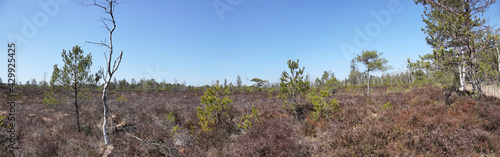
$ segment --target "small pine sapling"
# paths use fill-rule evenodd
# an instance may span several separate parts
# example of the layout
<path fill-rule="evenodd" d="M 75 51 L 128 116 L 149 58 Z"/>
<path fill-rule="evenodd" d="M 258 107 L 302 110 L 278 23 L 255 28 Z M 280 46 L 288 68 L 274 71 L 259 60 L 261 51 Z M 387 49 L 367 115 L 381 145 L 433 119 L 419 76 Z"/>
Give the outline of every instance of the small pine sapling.
<path fill-rule="evenodd" d="M 217 125 L 227 122 L 231 122 L 231 117 L 229 113 L 230 108 L 229 103 L 232 103 L 232 99 L 230 99 L 227 96 L 222 99 L 219 98 L 229 94 L 228 88 L 223 88 L 221 84 L 220 86 L 217 80 L 217 84 L 212 86 L 206 90 L 204 94 L 201 98 L 201 103 L 204 107 L 198 107 L 197 112 L 197 116 L 199 119 L 199 124 L 203 131 L 210 131 L 219 126 Z"/>

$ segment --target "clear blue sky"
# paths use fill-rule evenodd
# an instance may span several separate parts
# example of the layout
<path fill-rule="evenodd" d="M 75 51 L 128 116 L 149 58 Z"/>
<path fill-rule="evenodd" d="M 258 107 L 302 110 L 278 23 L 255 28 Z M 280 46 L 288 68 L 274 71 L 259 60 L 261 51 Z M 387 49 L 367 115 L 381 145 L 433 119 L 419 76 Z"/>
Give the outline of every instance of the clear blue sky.
<path fill-rule="evenodd" d="M 124 51 L 122 64 L 116 74 L 117 79 L 132 79 L 151 78 L 173 82 L 176 78 L 180 84 L 185 81 L 189 85 L 201 85 L 210 84 L 215 80 L 234 82 L 239 74 L 243 79 L 243 83 L 252 84 L 248 79 L 256 77 L 274 82 L 278 81 L 282 71 L 287 69 L 286 60 L 300 59 L 300 66 L 306 66 L 305 72 L 313 77 L 320 77 L 323 71 L 331 70 L 338 78 L 343 79 L 349 74 L 349 60 L 364 50 L 376 50 L 384 53 L 383 56 L 389 60 L 389 64 L 395 68 L 389 72 L 404 71 L 407 57 L 413 60 L 432 51 L 425 41 L 425 35 L 421 30 L 424 24 L 420 18 L 424 8 L 409 0 L 375 1 L 341 1 L 323 0 L 313 3 L 306 1 L 278 0 L 241 0 L 241 3 L 231 4 L 226 0 L 209 0 L 205 1 L 183 0 L 150 0 L 146 1 L 122 0 L 115 12 L 117 26 L 114 36 L 115 52 Z M 63 49 L 69 50 L 76 45 L 80 45 L 86 53 L 92 52 L 93 58 L 93 72 L 105 64 L 103 53 L 106 50 L 84 41 L 101 41 L 109 36 L 98 20 L 103 15 L 98 8 L 81 6 L 78 2 L 70 0 L 40 0 L 34 1 L 0 0 L 0 41 L 3 53 L 0 58 L 0 64 L 5 67 L 0 73 L 3 82 L 7 81 L 7 43 L 11 42 L 12 34 L 17 35 L 17 78 L 24 83 L 29 79 L 44 80 L 44 71 L 47 75 L 45 80 L 49 81 L 54 64 L 62 64 L 61 53 Z M 390 20 L 382 15 L 382 22 L 372 15 L 372 11 L 376 13 L 390 13 Z M 342 49 L 342 45 L 350 45 L 360 51 L 353 54 Z M 354 42 L 360 36 L 358 30 L 362 31 L 370 42 Z M 231 10 L 218 14 L 213 2 L 227 6 L 218 8 Z M 42 3 L 53 2 L 47 11 Z M 35 28 L 35 32 L 31 29 L 30 24 Z"/>

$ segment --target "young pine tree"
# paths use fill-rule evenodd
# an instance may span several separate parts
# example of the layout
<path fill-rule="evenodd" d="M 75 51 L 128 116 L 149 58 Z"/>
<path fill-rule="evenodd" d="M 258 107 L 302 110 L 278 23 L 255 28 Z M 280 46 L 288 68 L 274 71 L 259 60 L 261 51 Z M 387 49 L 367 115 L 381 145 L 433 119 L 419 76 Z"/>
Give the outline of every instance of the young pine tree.
<path fill-rule="evenodd" d="M 365 72 L 368 78 L 367 85 L 367 93 L 370 94 L 370 72 L 379 71 L 385 71 L 390 68 L 390 67 L 385 64 L 387 64 L 387 60 L 385 58 L 381 58 L 379 57 L 383 54 L 381 53 L 377 53 L 377 51 L 376 50 L 373 50 L 369 51 L 362 51 L 362 54 L 357 56 L 356 58 L 355 58 L 357 62 L 361 62 L 362 63 L 366 66 L 366 70 Z"/>
<path fill-rule="evenodd" d="M 305 93 L 309 88 L 310 83 L 306 81 L 305 80 L 303 74 L 305 67 L 299 68 L 299 60 L 295 61 L 289 60 L 287 63 L 290 70 L 289 73 L 285 71 L 283 71 L 283 72 L 280 79 L 281 80 L 279 97 L 285 100 L 285 103 L 289 105 L 292 110 L 293 110 L 295 118 L 298 119 L 298 115 L 297 110 L 299 109 L 299 105 L 296 98 L 303 97 Z"/>
<path fill-rule="evenodd" d="M 76 119 L 76 123 L 80 133 L 79 108 L 79 100 L 81 100 L 86 92 L 88 85 L 92 84 L 93 80 L 94 80 L 91 73 L 90 68 L 92 64 L 92 59 L 91 54 L 84 55 L 84 51 L 82 50 L 80 46 L 76 45 L 73 49 L 69 51 L 63 50 L 62 54 L 61 54 L 64 64 L 61 70 L 56 63 L 56 65 L 54 65 L 54 69 L 50 83 L 52 87 L 62 89 L 66 94 L 73 99 L 73 103 L 75 107 Z"/>

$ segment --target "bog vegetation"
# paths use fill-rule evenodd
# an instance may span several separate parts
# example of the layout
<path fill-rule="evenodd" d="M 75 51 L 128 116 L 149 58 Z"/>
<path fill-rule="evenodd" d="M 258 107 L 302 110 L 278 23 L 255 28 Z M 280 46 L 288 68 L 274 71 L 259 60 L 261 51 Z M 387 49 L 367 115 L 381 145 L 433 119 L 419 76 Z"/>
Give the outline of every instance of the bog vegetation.
<path fill-rule="evenodd" d="M 6 112 L 0 112 L 0 156 L 118 156 L 496 156 L 500 155 L 500 101 L 497 90 L 482 90 L 486 87 L 498 88 L 500 81 L 500 53 L 497 49 L 500 45 L 498 31 L 485 24 L 483 14 L 494 2 L 488 0 L 453 1 L 415 0 L 416 4 L 425 6 L 424 19 L 426 26 L 422 29 L 429 36 L 425 39 L 435 50 L 415 61 L 408 60 L 407 71 L 396 73 L 385 73 L 379 76 L 371 75 L 376 71 L 385 71 L 391 68 L 381 52 L 374 50 L 364 50 L 352 59 L 348 78 L 338 80 L 332 71 L 325 71 L 320 78 L 311 78 L 303 73 L 308 70 L 296 60 L 287 60 L 288 68 L 281 73 L 280 83 L 256 78 L 250 80 L 256 84 L 249 86 L 243 84 L 240 76 L 235 76 L 235 84 L 227 80 L 204 86 L 190 86 L 183 83 L 146 79 L 119 80 L 111 77 L 117 70 L 123 53 L 120 54 L 115 65 L 111 61 L 113 48 L 109 45 L 110 51 L 105 68 L 93 74 L 89 69 L 93 62 L 90 53 L 85 56 L 81 48 L 77 45 L 70 51 L 61 52 L 64 64 L 61 68 L 55 64 L 51 82 L 31 80 L 16 87 L 19 94 L 18 144 L 14 150 L 7 148 L 6 124 L 11 123 L 4 118 Z M 112 14 L 115 1 L 110 0 L 106 11 Z M 7 94 L 6 85 L 0 83 L 0 90 Z M 7 110 L 6 106 L 0 106 L 1 111 Z M 104 110 L 97 104 L 104 104 Z"/>

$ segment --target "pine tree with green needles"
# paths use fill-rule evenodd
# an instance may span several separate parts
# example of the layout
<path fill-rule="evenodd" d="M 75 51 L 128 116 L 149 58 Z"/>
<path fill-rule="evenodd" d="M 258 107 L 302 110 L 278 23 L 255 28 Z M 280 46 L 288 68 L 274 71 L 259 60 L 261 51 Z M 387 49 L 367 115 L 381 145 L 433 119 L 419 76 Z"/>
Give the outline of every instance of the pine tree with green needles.
<path fill-rule="evenodd" d="M 377 53 L 377 51 L 376 50 L 372 50 L 370 51 L 362 51 L 362 55 L 356 55 L 358 56 L 354 59 L 358 62 L 360 62 L 366 66 L 366 71 L 365 71 L 367 78 L 367 94 L 370 94 L 370 72 L 379 71 L 385 71 L 389 69 L 390 67 L 385 64 L 387 64 L 387 60 L 384 58 L 380 58 L 380 56 L 384 53 Z"/>
<path fill-rule="evenodd" d="M 481 84 L 487 75 L 491 75 L 492 71 L 487 69 L 493 63 L 488 63 L 487 58 L 497 51 L 493 48 L 497 47 L 498 39 L 497 31 L 492 32 L 486 24 L 485 18 L 482 16 L 496 0 L 469 0 L 465 1 L 459 0 L 415 0 L 415 4 L 422 4 L 425 8 L 423 16 L 423 21 L 426 25 L 422 30 L 428 35 L 426 38 L 428 44 L 434 48 L 433 53 L 425 56 L 425 59 L 432 61 L 439 74 L 443 74 L 443 79 L 450 79 L 446 73 L 451 71 L 452 75 L 450 75 L 455 77 L 454 84 L 459 81 L 462 89 L 465 84 L 465 78 L 468 78 L 472 84 L 475 92 L 478 94 L 482 93 Z"/>
<path fill-rule="evenodd" d="M 203 131 L 210 131 L 218 128 L 220 124 L 226 123 L 230 123 L 232 119 L 229 113 L 230 106 L 229 105 L 233 101 L 227 96 L 229 93 L 228 88 L 225 88 L 221 85 L 219 85 L 219 81 L 217 81 L 217 84 L 213 85 L 205 91 L 204 95 L 201 98 L 201 103 L 204 107 L 197 107 L 197 116 L 199 119 L 199 124 Z M 225 97 L 221 99 L 224 95 Z"/>
<path fill-rule="evenodd" d="M 255 85 L 260 88 L 261 87 L 265 84 L 263 83 L 269 82 L 267 80 L 263 80 L 258 78 L 254 78 L 249 81 L 255 82 Z"/>
<path fill-rule="evenodd" d="M 64 50 L 61 54 L 64 64 L 61 70 L 56 63 L 53 68 L 54 68 L 50 82 L 51 86 L 54 88 L 59 88 L 68 93 L 67 95 L 73 99 L 73 104 L 75 105 L 76 119 L 78 130 L 80 133 L 79 110 L 79 104 L 80 100 L 84 97 L 87 89 L 88 89 L 88 85 L 92 84 L 94 80 L 90 70 L 92 63 L 92 58 L 91 54 L 84 55 L 84 51 L 82 50 L 80 46 L 77 45 L 72 48 L 73 49 L 68 51 Z"/>
<path fill-rule="evenodd" d="M 297 110 L 299 109 L 299 105 L 297 101 L 297 98 L 302 97 L 306 94 L 305 93 L 309 88 L 310 83 L 306 81 L 305 81 L 303 73 L 305 68 L 306 67 L 299 68 L 299 60 L 295 61 L 289 60 L 288 61 L 287 63 L 290 70 L 289 73 L 287 71 L 283 71 L 283 72 L 280 79 L 281 83 L 280 84 L 280 89 L 279 97 L 285 100 L 285 103 L 289 105 L 292 110 L 293 110 L 295 118 L 298 119 L 298 115 Z"/>
<path fill-rule="evenodd" d="M 236 81 L 238 89 L 240 89 L 242 86 L 242 81 L 240 76 L 238 74 Z"/>

